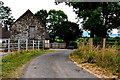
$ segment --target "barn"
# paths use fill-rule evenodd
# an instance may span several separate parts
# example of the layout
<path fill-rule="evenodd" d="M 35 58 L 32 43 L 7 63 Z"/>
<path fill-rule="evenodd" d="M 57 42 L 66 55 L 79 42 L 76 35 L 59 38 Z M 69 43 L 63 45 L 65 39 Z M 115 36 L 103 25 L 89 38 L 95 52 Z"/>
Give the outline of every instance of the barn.
<path fill-rule="evenodd" d="M 19 40 L 17 39 L 23 40 L 27 40 L 25 39 L 30 40 L 44 40 L 44 43 L 46 43 L 42 46 L 46 46 L 44 47 L 49 48 L 49 45 L 48 45 L 50 41 L 49 40 L 50 38 L 48 32 L 47 32 L 45 24 L 44 24 L 29 10 L 27 10 L 24 14 L 17 19 L 10 27 L 10 35 L 11 33 L 10 38 L 12 40 Z"/>
<path fill-rule="evenodd" d="M 6 43 L 7 41 L 10 37 L 10 31 L 8 31 L 6 27 L 0 27 L 0 51 L 3 51 L 6 46 Z"/>

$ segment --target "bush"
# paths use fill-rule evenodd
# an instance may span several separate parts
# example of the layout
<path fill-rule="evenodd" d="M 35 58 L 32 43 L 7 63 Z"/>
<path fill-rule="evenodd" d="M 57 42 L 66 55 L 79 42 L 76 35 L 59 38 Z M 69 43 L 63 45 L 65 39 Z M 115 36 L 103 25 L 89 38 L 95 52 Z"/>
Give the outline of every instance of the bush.
<path fill-rule="evenodd" d="M 77 42 L 75 41 L 70 41 L 68 48 L 69 46 L 73 46 L 75 50 L 76 49 L 78 48 Z"/>
<path fill-rule="evenodd" d="M 102 40 L 102 38 L 96 37 L 94 39 L 93 37 L 93 42 L 94 46 L 96 46 L 100 44 L 101 44 Z"/>

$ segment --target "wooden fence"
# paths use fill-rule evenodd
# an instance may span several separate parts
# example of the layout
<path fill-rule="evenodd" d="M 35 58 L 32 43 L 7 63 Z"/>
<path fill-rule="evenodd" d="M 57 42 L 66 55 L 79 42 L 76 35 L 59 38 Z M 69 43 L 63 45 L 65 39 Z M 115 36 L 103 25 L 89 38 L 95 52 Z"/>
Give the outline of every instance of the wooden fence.
<path fill-rule="evenodd" d="M 83 46 L 82 47 L 87 44 L 89 45 L 89 48 L 91 52 L 93 49 L 93 47 L 101 48 L 104 49 L 108 47 L 110 47 L 114 45 L 118 46 L 119 44 L 120 46 L 120 39 L 119 38 L 114 40 L 114 44 L 109 44 L 110 40 L 109 38 L 97 38 L 99 39 L 95 38 L 97 39 L 93 38 L 81 38 L 79 44 L 79 46 Z"/>
<path fill-rule="evenodd" d="M 57 49 L 65 49 L 66 47 L 66 43 L 51 43 L 50 46 L 50 48 Z"/>
<path fill-rule="evenodd" d="M 37 49 L 50 49 L 48 48 L 57 49 L 65 49 L 66 47 L 66 43 L 49 43 L 48 41 L 42 40 L 35 40 L 21 39 L 16 40 L 10 39 L 8 39 L 8 41 L 7 39 L 5 43 L 2 43 L 2 49 L 5 51 L 9 51 L 7 52 L 14 51 L 22 49 L 26 50 L 30 49 L 34 49 L 32 50 Z"/>
<path fill-rule="evenodd" d="M 14 51 L 22 49 L 28 50 L 29 49 L 34 49 L 32 50 L 37 49 L 44 49 L 44 40 L 34 40 L 22 39 L 14 40 L 11 39 L 7 40 L 7 42 L 2 44 L 4 49 L 7 51 Z"/>

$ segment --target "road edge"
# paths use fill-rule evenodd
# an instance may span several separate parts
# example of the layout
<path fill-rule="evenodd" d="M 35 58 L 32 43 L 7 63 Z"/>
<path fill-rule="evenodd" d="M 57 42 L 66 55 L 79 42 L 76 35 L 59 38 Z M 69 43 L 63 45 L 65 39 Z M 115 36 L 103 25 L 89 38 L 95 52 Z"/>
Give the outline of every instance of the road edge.
<path fill-rule="evenodd" d="M 92 74 L 99 78 L 103 78 L 99 76 L 100 75 L 95 74 L 91 71 L 85 68 L 73 60 L 70 56 L 69 54 L 69 56 L 70 60 L 74 62 L 73 63 L 77 66 L 82 68 Z"/>
<path fill-rule="evenodd" d="M 118 76 L 113 75 L 113 77 L 105 76 L 107 75 L 102 75 L 102 76 L 97 74 L 92 71 L 91 71 L 85 67 L 76 62 L 72 59 L 70 55 L 69 54 L 69 59 L 70 57 L 71 61 L 73 61 L 75 65 L 84 69 L 94 75 L 99 78 L 107 78 L 111 79 L 120 80 L 118 77 Z"/>

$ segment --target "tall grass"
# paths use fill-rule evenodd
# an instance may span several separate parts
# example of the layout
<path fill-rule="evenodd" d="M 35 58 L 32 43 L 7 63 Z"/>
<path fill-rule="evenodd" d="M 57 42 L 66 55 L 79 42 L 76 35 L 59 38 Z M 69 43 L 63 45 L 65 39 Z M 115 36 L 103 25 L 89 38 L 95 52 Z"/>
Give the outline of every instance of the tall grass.
<path fill-rule="evenodd" d="M 14 52 L 7 55 L 8 56 L 3 57 L 2 61 L 1 65 L 2 63 L 2 77 L 5 78 L 13 78 L 17 77 L 20 71 L 19 72 L 19 68 L 20 68 L 24 65 L 34 57 L 38 56 L 42 54 L 48 53 L 49 52 L 53 52 L 49 50 L 30 50 L 26 51 L 24 50 L 20 50 L 15 52 Z"/>
<path fill-rule="evenodd" d="M 86 45 L 82 44 L 76 51 L 71 54 L 71 57 L 75 60 L 80 63 L 87 63 L 85 62 L 90 63 L 94 64 L 93 63 L 100 67 L 105 68 L 107 70 L 108 70 L 114 74 L 119 76 L 120 78 L 120 54 L 118 50 L 111 48 L 102 49 L 101 47 L 101 49 L 97 47 L 93 47 L 92 50 L 90 50 L 89 45 Z"/>

